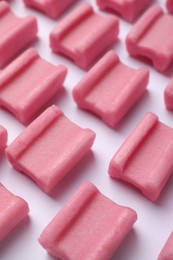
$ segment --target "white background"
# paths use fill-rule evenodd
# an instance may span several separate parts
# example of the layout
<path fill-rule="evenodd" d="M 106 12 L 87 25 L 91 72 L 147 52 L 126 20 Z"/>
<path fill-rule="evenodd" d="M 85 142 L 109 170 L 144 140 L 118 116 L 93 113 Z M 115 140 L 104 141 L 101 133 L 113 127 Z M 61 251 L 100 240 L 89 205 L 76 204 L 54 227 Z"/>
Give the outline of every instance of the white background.
<path fill-rule="evenodd" d="M 170 67 L 166 73 L 162 74 L 155 71 L 150 64 L 143 63 L 128 56 L 125 45 L 125 37 L 133 25 L 119 18 L 120 24 L 120 32 L 117 43 L 115 44 L 114 49 L 119 55 L 122 62 L 134 68 L 138 68 L 143 65 L 149 68 L 150 72 L 150 81 L 148 85 L 148 89 L 137 104 L 129 112 L 116 128 L 112 129 L 107 126 L 97 117 L 84 111 L 78 109 L 72 98 L 71 92 L 76 83 L 80 80 L 85 73 L 69 60 L 65 58 L 52 53 L 49 47 L 49 34 L 59 20 L 54 21 L 40 13 L 25 7 L 22 0 L 11 0 L 10 4 L 12 8 L 17 15 L 23 16 L 31 14 L 37 17 L 39 29 L 38 40 L 30 46 L 35 47 L 43 58 L 55 64 L 65 64 L 68 68 L 68 74 L 64 84 L 64 89 L 47 105 L 56 104 L 63 110 L 67 117 L 82 127 L 88 127 L 95 131 L 96 137 L 92 150 L 57 187 L 50 195 L 44 194 L 34 182 L 27 177 L 14 170 L 6 158 L 4 153 L 0 155 L 0 181 L 12 192 L 22 197 L 28 202 L 30 209 L 29 217 L 5 239 L 0 244 L 0 260 L 29 260 L 33 259 L 42 260 L 49 260 L 54 259 L 38 244 L 37 239 L 41 232 L 63 206 L 80 184 L 87 180 L 95 184 L 102 193 L 120 205 L 129 206 L 138 212 L 138 219 L 133 228 L 112 259 L 125 260 L 156 260 L 159 253 L 168 236 L 173 228 L 172 222 L 173 218 L 173 177 L 170 178 L 159 199 L 155 204 L 145 198 L 139 191 L 124 183 L 111 179 L 108 174 L 108 166 L 110 160 L 118 148 L 129 134 L 145 113 L 150 111 L 156 113 L 161 121 L 173 127 L 173 114 L 165 109 L 163 94 L 164 89 L 171 78 L 173 73 L 173 66 Z M 8 141 L 9 145 L 14 139 L 25 127 L 13 115 L 0 108 L 0 123 L 7 128 L 9 136 Z M 96 11 L 99 12 L 94 0 L 90 0 Z M 158 3 L 165 9 L 165 1 L 158 1 Z M 80 3 L 85 1 L 79 1 L 76 5 Z"/>

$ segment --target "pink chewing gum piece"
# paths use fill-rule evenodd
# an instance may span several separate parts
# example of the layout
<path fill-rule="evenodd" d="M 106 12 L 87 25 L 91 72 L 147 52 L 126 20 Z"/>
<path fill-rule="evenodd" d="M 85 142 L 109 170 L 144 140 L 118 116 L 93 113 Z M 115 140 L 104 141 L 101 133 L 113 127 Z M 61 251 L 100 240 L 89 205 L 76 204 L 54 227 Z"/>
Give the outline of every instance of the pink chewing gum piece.
<path fill-rule="evenodd" d="M 61 14 L 67 10 L 71 5 L 77 1 L 77 0 L 41 0 L 23 0 L 26 5 L 27 6 L 35 9 L 44 13 L 48 16 L 54 19 L 58 18 Z"/>
<path fill-rule="evenodd" d="M 81 159 L 89 150 L 93 143 L 95 137 L 95 133 L 89 129 L 83 129 L 78 126 L 65 117 L 63 113 L 54 105 L 46 110 L 35 120 L 11 143 L 6 150 L 7 157 L 13 166 L 19 171 L 23 172 L 30 177 L 41 187 L 44 192 L 49 193 L 69 172 Z"/>
<path fill-rule="evenodd" d="M 94 185 L 88 182 L 84 182 L 71 198 L 44 230 L 39 238 L 40 244 L 52 255 L 61 259 L 67 259 L 72 260 L 83 259 L 102 260 L 109 259 L 117 249 L 130 230 L 137 219 L 137 215 L 135 211 L 127 207 L 121 206 L 118 205 L 102 194 L 99 191 Z"/>
<path fill-rule="evenodd" d="M 118 150 L 110 162 L 109 167 L 109 174 L 114 178 L 121 179 L 130 183 L 137 187 L 148 199 L 155 201 L 159 196 L 163 188 L 172 172 L 173 168 L 172 153 L 173 155 L 173 129 L 162 123 L 158 120 L 157 116 L 152 113 L 147 113 L 131 134 Z"/>
<path fill-rule="evenodd" d="M 173 111 L 173 80 L 171 80 L 166 87 L 164 91 L 164 101 L 167 108 L 168 109 Z"/>
<path fill-rule="evenodd" d="M 35 18 L 31 16 L 26 17 L 24 18 L 20 18 L 14 15 L 9 6 L 5 1 L 0 1 L 0 68 L 2 68 L 8 64 L 18 53 L 22 51 L 24 47 L 25 47 L 36 38 L 37 30 L 37 22 Z"/>
<path fill-rule="evenodd" d="M 10 192 L 0 183 L 0 241 L 6 237 L 24 218 L 28 215 L 29 211 L 28 205 L 26 201 L 19 197 L 15 195 Z"/>
<path fill-rule="evenodd" d="M 65 66 L 61 65 L 56 66 L 42 59 L 34 49 L 30 48 L 22 54 L 2 71 L 0 74 L 0 105 L 5 107 L 11 112 L 23 123 L 28 122 L 39 109 L 48 102 L 51 98 L 55 96 L 60 88 L 61 88 L 67 73 L 67 70 Z"/>
<path fill-rule="evenodd" d="M 167 0 L 166 2 L 166 6 L 169 12 L 172 13 L 173 13 L 173 0 Z"/>
<path fill-rule="evenodd" d="M 117 39 L 119 28 L 119 23 L 117 18 L 112 15 L 102 16 L 98 14 L 94 13 L 92 6 L 88 3 L 84 3 L 79 6 L 59 22 L 57 26 L 53 30 L 50 35 L 50 45 L 53 51 L 57 53 L 61 53 L 74 60 L 77 65 L 83 69 L 87 69 L 94 62 L 110 47 L 114 44 Z"/>
<path fill-rule="evenodd" d="M 158 71 L 163 72 L 169 65 L 173 59 L 173 40 L 172 33 L 173 21 L 173 17 L 169 14 L 164 14 L 162 10 L 158 5 L 155 5 L 149 9 L 137 22 L 132 29 L 128 35 L 126 39 L 126 43 L 127 49 L 130 55 L 135 56 L 144 56 L 150 59 L 153 63 L 153 65 Z"/>
<path fill-rule="evenodd" d="M 173 232 L 172 232 L 166 242 L 164 246 L 159 255 L 158 260 L 172 260 L 173 258 Z"/>
<path fill-rule="evenodd" d="M 7 130 L 1 125 L 0 126 L 0 151 L 4 150 L 6 148 L 8 136 Z"/>
<path fill-rule="evenodd" d="M 124 19 L 130 22 L 133 22 L 144 10 L 152 1 L 153 0 L 141 0 L 143 1 L 135 0 L 97 0 L 97 4 L 101 9 L 105 10 L 109 9 L 116 12 L 121 15 Z"/>
<path fill-rule="evenodd" d="M 149 72 L 146 68 L 141 68 L 137 70 L 128 67 L 122 63 L 117 56 L 114 51 L 109 51 L 105 56 L 101 58 L 97 64 L 95 64 L 79 83 L 76 86 L 73 90 L 73 96 L 75 101 L 78 105 L 81 108 L 89 110 L 100 116 L 105 123 L 113 128 L 134 104 L 138 100 L 145 90 L 148 82 L 149 76 Z"/>

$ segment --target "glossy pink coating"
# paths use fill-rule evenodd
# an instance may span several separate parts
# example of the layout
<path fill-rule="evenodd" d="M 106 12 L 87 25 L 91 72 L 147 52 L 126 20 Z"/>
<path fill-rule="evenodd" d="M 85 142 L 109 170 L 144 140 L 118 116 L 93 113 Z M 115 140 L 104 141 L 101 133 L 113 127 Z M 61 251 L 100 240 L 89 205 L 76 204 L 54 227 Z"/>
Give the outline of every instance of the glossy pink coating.
<path fill-rule="evenodd" d="M 173 232 L 172 232 L 166 242 L 159 255 L 158 260 L 172 260 L 173 258 Z"/>
<path fill-rule="evenodd" d="M 163 13 L 162 9 L 157 5 L 153 5 L 136 23 L 128 35 L 127 34 L 126 43 L 127 49 L 130 55 L 137 57 L 142 56 L 149 58 L 152 62 L 154 67 L 161 72 L 165 71 L 173 60 L 173 39 L 172 35 L 173 19 L 173 15 Z"/>
<path fill-rule="evenodd" d="M 135 211 L 127 207 L 121 206 L 118 205 L 102 194 L 99 191 L 94 185 L 88 182 L 84 182 L 71 198 L 44 230 L 39 238 L 40 243 L 48 252 L 54 256 L 64 260 L 90 259 L 95 260 L 101 260 L 110 259 L 130 230 L 137 219 L 137 215 Z"/>
<path fill-rule="evenodd" d="M 133 22 L 145 9 L 152 1 L 153 0 L 141 0 L 143 1 L 135 0 L 97 0 L 97 4 L 101 9 L 106 10 L 111 10 L 116 12 L 122 16 L 125 19 L 130 22 Z"/>
<path fill-rule="evenodd" d="M 19 197 L 15 195 L 10 192 L 0 183 L 0 241 L 6 237 L 24 218 L 28 215 L 29 211 L 28 205 L 26 201 Z"/>
<path fill-rule="evenodd" d="M 173 80 L 171 80 L 167 85 L 164 91 L 164 101 L 167 108 L 168 109 L 173 111 Z"/>
<path fill-rule="evenodd" d="M 166 6 L 169 12 L 172 13 L 173 13 L 173 0 L 167 0 L 166 2 Z"/>
<path fill-rule="evenodd" d="M 115 16 L 111 15 L 104 16 L 99 14 L 95 13 L 92 7 L 89 3 L 83 3 L 78 6 L 60 21 L 57 25 L 52 31 L 50 35 L 50 46 L 54 52 L 63 54 L 73 60 L 80 68 L 86 69 L 92 65 L 102 54 L 116 42 L 119 29 L 119 25 L 118 20 Z"/>
<path fill-rule="evenodd" d="M 38 55 L 37 51 L 32 48 L 30 48 L 22 54 L 2 71 L 0 74 L 0 105 L 4 107 L 14 114 L 22 123 L 28 122 L 39 109 L 45 105 L 50 99 L 56 95 L 60 88 L 61 88 L 67 73 L 67 68 L 62 65 L 54 65 L 44 60 Z"/>
<path fill-rule="evenodd" d="M 7 156 L 12 165 L 19 171 L 24 173 L 33 179 L 44 192 L 49 193 L 71 170 L 91 148 L 95 137 L 95 133 L 89 129 L 83 129 L 68 119 L 59 108 L 54 105 L 47 109 L 23 131 L 7 148 L 6 151 Z"/>
<path fill-rule="evenodd" d="M 4 150 L 7 144 L 8 134 L 6 129 L 1 125 L 0 126 L 0 151 Z"/>
<path fill-rule="evenodd" d="M 115 53 L 114 51 L 110 51 L 102 57 L 97 64 L 96 63 L 78 84 L 74 87 L 73 92 L 73 96 L 75 101 L 81 109 L 86 109 L 93 112 L 99 116 L 108 126 L 114 127 L 122 118 L 141 96 L 145 90 L 148 82 L 149 76 L 149 71 L 145 68 L 133 69 L 123 64 Z"/>
<path fill-rule="evenodd" d="M 48 16 L 54 19 L 58 18 L 61 14 L 67 10 L 71 5 L 77 1 L 78 0 L 23 0 L 25 4 L 29 7 L 33 8 L 44 13 Z"/>
<path fill-rule="evenodd" d="M 166 125 L 162 123 L 158 120 L 157 116 L 152 113 L 147 113 L 127 139 L 121 146 L 115 154 L 110 162 L 109 167 L 109 173 L 112 177 L 117 179 L 121 179 L 132 184 L 136 187 L 149 199 L 153 201 L 157 200 L 161 192 L 165 185 L 173 170 L 173 162 L 172 158 L 173 154 L 173 129 Z"/>
<path fill-rule="evenodd" d="M 22 17 L 20 18 L 14 15 L 6 1 L 0 1 L 0 68 L 3 68 L 31 42 L 35 39 L 36 39 L 37 29 L 37 23 L 36 19 L 32 16 Z"/>

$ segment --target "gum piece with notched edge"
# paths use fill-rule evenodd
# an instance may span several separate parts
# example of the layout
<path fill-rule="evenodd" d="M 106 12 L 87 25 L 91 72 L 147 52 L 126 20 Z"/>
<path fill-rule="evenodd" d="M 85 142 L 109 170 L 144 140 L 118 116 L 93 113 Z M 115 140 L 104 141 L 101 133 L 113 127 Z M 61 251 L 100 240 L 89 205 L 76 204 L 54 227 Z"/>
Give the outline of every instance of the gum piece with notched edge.
<path fill-rule="evenodd" d="M 26 201 L 19 197 L 15 195 L 10 192 L 0 183 L 0 241 L 6 237 L 24 218 L 28 215 L 29 211 L 28 205 Z"/>
<path fill-rule="evenodd" d="M 102 194 L 99 191 L 94 185 L 88 182 L 84 182 L 76 192 L 45 229 L 39 238 L 40 244 L 52 255 L 61 259 L 71 259 L 69 260 L 83 259 L 102 260 L 109 259 L 117 249 L 130 230 L 137 219 L 137 215 L 135 211 L 127 207 L 121 206 L 118 205 Z"/>
<path fill-rule="evenodd" d="M 166 242 L 164 246 L 159 255 L 158 260 L 172 260 L 173 258 L 173 232 L 172 232 Z"/>
<path fill-rule="evenodd" d="M 173 151 L 173 129 L 166 125 L 162 123 L 158 120 L 157 116 L 152 113 L 147 113 L 131 134 L 118 150 L 110 162 L 109 167 L 109 173 L 112 177 L 117 179 L 121 179 L 130 183 L 137 187 L 148 199 L 155 201 L 159 196 L 173 170 L 173 163 L 172 159 Z"/>
<path fill-rule="evenodd" d="M 130 22 L 132 22 L 142 13 L 149 3 L 151 3 L 152 0 L 141 0 L 143 1 L 135 0 L 121 0 L 123 1 L 115 0 L 97 0 L 97 4 L 101 9 L 105 10 L 109 9 L 114 11 L 118 13 L 125 19 Z"/>
<path fill-rule="evenodd" d="M 141 68 L 137 70 L 128 67 L 122 63 L 117 56 L 114 51 L 109 51 L 98 63 L 94 65 L 94 66 L 75 87 L 73 90 L 73 96 L 75 101 L 78 105 L 81 108 L 89 110 L 95 113 L 102 118 L 103 121 L 108 125 L 112 127 L 116 125 L 120 120 L 134 104 L 144 92 L 146 88 L 148 82 L 149 76 L 149 72 L 146 68 Z"/>
<path fill-rule="evenodd" d="M 169 12 L 172 13 L 173 13 L 173 0 L 167 0 L 166 2 L 166 6 Z"/>
<path fill-rule="evenodd" d="M 119 29 L 119 25 L 118 20 L 115 16 L 111 15 L 103 16 L 95 13 L 92 7 L 89 3 L 84 3 L 79 6 L 69 14 L 61 20 L 58 24 L 53 30 L 50 35 L 50 45 L 53 51 L 57 53 L 61 53 L 74 60 L 77 65 L 82 68 L 86 69 L 92 65 L 99 57 L 101 55 L 110 47 L 114 44 L 117 39 Z"/>
<path fill-rule="evenodd" d="M 3 106 L 11 112 L 23 123 L 25 123 L 29 121 L 41 107 L 43 107 L 58 91 L 61 88 L 67 73 L 67 70 L 65 66 L 61 65 L 56 66 L 42 59 L 34 49 L 30 48 L 22 54 L 15 60 L 4 69 L 0 74 L 0 105 Z"/>
<path fill-rule="evenodd" d="M 31 42 L 36 38 L 37 30 L 37 22 L 35 18 L 31 16 L 26 17 L 24 18 L 20 18 L 14 15 L 9 6 L 5 1 L 0 1 L 0 68 L 3 68 Z"/>
<path fill-rule="evenodd" d="M 58 18 L 61 14 L 67 10 L 71 5 L 77 1 L 78 0 L 23 0 L 26 5 L 27 6 L 35 9 L 44 13 L 48 16 L 54 19 Z"/>
<path fill-rule="evenodd" d="M 164 101 L 167 109 L 172 110 L 173 112 L 173 80 L 171 80 L 166 87 L 164 91 Z"/>
<path fill-rule="evenodd" d="M 126 39 L 126 43 L 127 49 L 130 55 L 135 56 L 143 56 L 148 58 L 152 61 L 153 65 L 157 70 L 161 72 L 165 71 L 172 61 L 173 59 L 173 40 L 172 33 L 173 21 L 173 17 L 169 14 L 164 14 L 162 10 L 158 5 L 155 5 L 149 9 L 137 22 L 132 29 L 128 35 Z"/>
<path fill-rule="evenodd" d="M 7 144 L 8 134 L 6 129 L 1 125 L 0 126 L 0 151 L 4 150 Z"/>
<path fill-rule="evenodd" d="M 41 188 L 44 192 L 49 193 L 69 172 L 81 159 L 89 150 L 93 143 L 95 137 L 95 133 L 89 129 L 83 129 L 72 122 L 54 105 L 46 110 L 23 131 L 7 148 L 6 151 L 7 156 L 12 165 L 19 171 L 23 172 L 34 180 Z"/>

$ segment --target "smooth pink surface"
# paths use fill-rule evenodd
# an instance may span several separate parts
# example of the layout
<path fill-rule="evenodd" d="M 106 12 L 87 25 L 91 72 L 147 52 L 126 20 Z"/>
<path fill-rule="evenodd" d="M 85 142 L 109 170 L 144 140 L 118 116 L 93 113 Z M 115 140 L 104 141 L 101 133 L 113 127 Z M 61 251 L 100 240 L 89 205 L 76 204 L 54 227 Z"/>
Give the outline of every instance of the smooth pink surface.
<path fill-rule="evenodd" d="M 109 174 L 114 178 L 121 179 L 126 181 L 132 184 L 142 191 L 145 196 L 151 200 L 155 201 L 159 196 L 173 170 L 173 162 L 172 158 L 173 150 L 173 129 L 158 121 L 157 116 L 152 113 L 147 113 L 128 138 L 122 145 L 115 154 L 110 162 L 109 167 Z"/>
<path fill-rule="evenodd" d="M 17 170 L 23 172 L 30 177 L 47 193 L 51 191 L 70 171 L 81 159 L 89 150 L 93 143 L 95 137 L 95 133 L 89 129 L 83 129 L 78 126 L 65 117 L 63 113 L 54 105 L 46 110 L 17 137 L 8 147 L 6 151 L 8 159 Z"/>
<path fill-rule="evenodd" d="M 166 87 L 164 91 L 164 98 L 165 104 L 167 108 L 168 109 L 173 111 L 173 80 L 171 80 Z"/>
<path fill-rule="evenodd" d="M 173 232 L 172 232 L 169 237 L 164 246 L 159 255 L 158 260 L 172 260 L 173 258 Z"/>
<path fill-rule="evenodd" d="M 166 6 L 169 12 L 172 13 L 173 13 L 173 0 L 167 0 L 166 2 Z"/>
<path fill-rule="evenodd" d="M 59 16 L 66 10 L 71 6 L 69 5 L 71 5 L 77 1 L 78 0 L 23 0 L 25 4 L 29 7 L 34 8 L 44 13 L 52 18 L 56 19 Z"/>
<path fill-rule="evenodd" d="M 153 0 L 141 0 L 143 1 L 135 0 L 97 0 L 97 4 L 102 10 L 108 9 L 112 10 L 118 13 L 125 19 L 130 22 L 134 21 L 144 10 L 152 1 Z"/>
<path fill-rule="evenodd" d="M 20 121 L 24 123 L 31 119 L 36 112 L 43 106 L 53 97 L 57 94 L 58 90 L 61 88 L 67 73 L 67 70 L 65 66 L 61 65 L 56 66 L 44 60 L 38 55 L 37 51 L 31 48 L 26 51 L 22 54 L 2 71 L 0 74 L 0 105 L 6 108 L 14 114 Z"/>
<path fill-rule="evenodd" d="M 118 205 L 100 193 L 98 189 L 92 184 L 88 182 L 82 184 L 76 192 L 50 223 L 42 233 L 39 239 L 40 244 L 51 254 L 64 260 L 90 259 L 95 260 L 102 260 L 109 259 L 116 250 L 130 230 L 135 222 L 137 218 L 136 212 L 129 208 Z"/>
<path fill-rule="evenodd" d="M 0 1 L 0 68 L 2 68 L 8 64 L 17 54 L 22 51 L 24 47 L 25 47 L 36 38 L 37 30 L 37 22 L 35 18 L 31 16 L 20 18 L 14 15 L 6 1 Z"/>
<path fill-rule="evenodd" d="M 1 125 L 0 126 L 0 151 L 5 149 L 6 145 L 7 145 L 8 134 L 6 129 Z"/>
<path fill-rule="evenodd" d="M 53 30 L 50 35 L 50 46 L 54 52 L 61 53 L 74 60 L 77 65 L 82 68 L 86 69 L 92 65 L 104 52 L 116 42 L 119 29 L 119 25 L 118 20 L 115 16 L 111 15 L 104 16 L 95 13 L 92 7 L 89 3 L 83 3 L 61 20 Z"/>
<path fill-rule="evenodd" d="M 29 210 L 27 202 L 21 198 L 17 196 L 16 196 L 10 192 L 0 183 L 0 241 L 5 237 L 28 215 Z"/>
<path fill-rule="evenodd" d="M 173 59 L 173 39 L 172 34 L 173 20 L 173 16 L 169 14 L 164 14 L 162 10 L 158 5 L 155 5 L 149 9 L 137 22 L 132 29 L 128 35 L 126 39 L 126 43 L 128 52 L 133 56 L 144 56 L 148 58 L 152 61 L 153 65 L 158 71 L 162 71 L 166 70 L 168 66 L 169 66 Z"/>
<path fill-rule="evenodd" d="M 137 70 L 131 68 L 123 64 L 115 53 L 114 51 L 110 51 L 91 69 L 76 86 L 73 90 L 73 96 L 75 101 L 78 105 L 81 108 L 89 110 L 95 113 L 102 118 L 105 123 L 112 127 L 116 125 L 141 96 L 145 90 L 148 82 L 149 76 L 149 72 L 146 68 L 141 68 Z"/>

